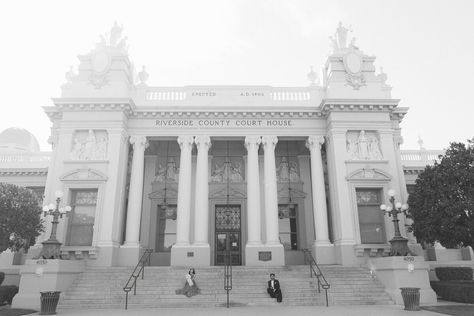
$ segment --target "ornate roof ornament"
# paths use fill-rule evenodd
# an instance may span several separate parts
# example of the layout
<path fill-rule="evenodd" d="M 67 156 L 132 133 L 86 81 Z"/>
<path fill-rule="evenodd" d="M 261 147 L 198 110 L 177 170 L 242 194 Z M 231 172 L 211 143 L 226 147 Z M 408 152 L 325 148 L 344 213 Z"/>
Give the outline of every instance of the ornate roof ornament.
<path fill-rule="evenodd" d="M 338 27 L 335 32 L 334 36 L 330 36 L 329 38 L 331 42 L 331 46 L 336 50 L 334 51 L 348 48 L 347 44 L 348 32 L 351 31 L 350 26 L 347 28 L 342 25 L 342 22 L 339 22 Z M 355 40 L 354 38 L 351 42 L 351 46 Z"/>
<path fill-rule="evenodd" d="M 140 82 L 139 81 L 139 86 L 147 86 L 146 81 L 148 80 L 149 76 L 148 72 L 146 72 L 145 65 L 142 66 L 142 71 L 138 73 L 138 78 Z"/>
<path fill-rule="evenodd" d="M 310 82 L 310 86 L 314 86 L 319 85 L 319 79 L 317 73 L 313 71 L 313 66 L 310 66 L 310 71 L 307 75 L 307 77 Z"/>

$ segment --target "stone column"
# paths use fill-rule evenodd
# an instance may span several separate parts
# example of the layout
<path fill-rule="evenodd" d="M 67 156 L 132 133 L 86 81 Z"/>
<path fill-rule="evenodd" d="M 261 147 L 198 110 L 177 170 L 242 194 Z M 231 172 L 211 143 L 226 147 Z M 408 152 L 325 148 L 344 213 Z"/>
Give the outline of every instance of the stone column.
<path fill-rule="evenodd" d="M 267 262 L 267 264 L 276 265 L 284 265 L 284 250 L 282 245 L 279 240 L 278 206 L 278 198 L 275 161 L 275 152 L 274 152 L 278 139 L 276 136 L 262 136 L 262 142 L 264 150 L 264 176 L 265 216 L 266 238 L 265 247 L 271 249 L 271 261 Z"/>
<path fill-rule="evenodd" d="M 310 150 L 311 158 L 311 179 L 312 189 L 313 207 L 316 237 L 315 244 L 329 244 L 327 212 L 325 188 L 323 167 L 321 153 L 321 146 L 324 142 L 324 136 L 309 136 L 305 146 Z"/>
<path fill-rule="evenodd" d="M 191 154 L 193 142 L 193 136 L 179 136 L 177 140 L 181 149 L 180 162 L 178 192 L 177 213 L 177 230 L 175 246 L 189 245 L 190 241 L 189 235 L 190 225 L 191 192 L 191 164 L 192 166 Z"/>
<path fill-rule="evenodd" d="M 310 150 L 311 164 L 311 178 L 312 194 L 315 234 L 315 240 L 312 247 L 313 255 L 316 259 L 318 263 L 326 263 L 326 258 L 331 258 L 332 256 L 326 252 L 329 251 L 333 254 L 333 247 L 329 240 L 327 210 L 324 176 L 321 152 L 321 147 L 324 142 L 324 136 L 311 136 L 307 138 L 306 147 Z"/>
<path fill-rule="evenodd" d="M 148 144 L 145 136 L 132 136 L 129 141 L 133 146 L 133 151 L 132 166 L 130 182 L 128 205 L 127 211 L 126 234 L 125 242 L 123 247 L 138 248 L 139 246 L 139 238 L 142 200 L 144 165 L 144 152 Z"/>
<path fill-rule="evenodd" d="M 274 152 L 278 139 L 276 136 L 262 136 L 262 142 L 264 149 L 264 160 L 265 194 L 265 206 L 266 228 L 266 244 L 270 245 L 279 244 L 278 217 L 278 203 L 276 175 L 275 156 Z"/>
<path fill-rule="evenodd" d="M 194 242 L 194 246 L 203 246 L 209 248 L 209 242 L 208 238 L 209 232 L 209 193 L 208 170 L 208 151 L 211 146 L 211 141 L 209 136 L 196 136 L 194 141 L 197 147 L 197 164 L 196 173 L 195 196 L 195 227 L 194 231 L 195 235 Z"/>
<path fill-rule="evenodd" d="M 258 150 L 261 143 L 261 137 L 257 136 L 249 136 L 245 138 L 245 146 L 247 150 L 247 172 L 246 174 L 247 188 L 247 242 L 245 248 L 245 265 L 263 265 L 267 262 L 259 260 L 259 251 L 267 251 L 262 243 L 261 230 L 261 217 L 260 180 L 260 174 Z"/>
<path fill-rule="evenodd" d="M 247 159 L 247 179 L 246 177 L 247 185 L 247 228 L 248 232 L 247 241 L 247 245 L 261 245 L 261 225 L 260 202 L 260 186 L 259 177 L 258 154 L 258 149 L 261 142 L 261 138 L 256 136 L 245 137 L 245 146 L 248 152 Z"/>

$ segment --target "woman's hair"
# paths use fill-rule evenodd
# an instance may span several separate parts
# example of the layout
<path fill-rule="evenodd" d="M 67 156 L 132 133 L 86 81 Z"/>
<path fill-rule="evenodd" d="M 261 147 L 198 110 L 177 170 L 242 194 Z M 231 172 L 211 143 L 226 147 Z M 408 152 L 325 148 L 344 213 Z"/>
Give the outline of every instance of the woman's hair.
<path fill-rule="evenodd" d="M 195 274 L 195 269 L 194 268 L 190 268 L 188 273 L 190 274 L 192 274 L 190 273 Z"/>

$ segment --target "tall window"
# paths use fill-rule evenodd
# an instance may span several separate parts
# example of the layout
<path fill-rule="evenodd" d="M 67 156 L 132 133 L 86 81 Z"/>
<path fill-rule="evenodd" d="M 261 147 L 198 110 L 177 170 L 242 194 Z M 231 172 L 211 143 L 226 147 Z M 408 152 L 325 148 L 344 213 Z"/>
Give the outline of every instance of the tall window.
<path fill-rule="evenodd" d="M 72 190 L 72 198 L 71 205 L 72 209 L 69 221 L 69 227 L 68 232 L 67 245 L 72 246 L 92 246 L 93 231 L 97 201 L 97 189 Z"/>
<path fill-rule="evenodd" d="M 279 223 L 279 235 L 280 241 L 283 245 L 285 250 L 298 250 L 297 233 L 297 228 L 296 205 L 279 205 L 278 209 Z"/>
<path fill-rule="evenodd" d="M 357 202 L 359 219 L 361 243 L 364 244 L 380 244 L 386 242 L 386 238 L 384 220 L 384 215 L 382 211 L 380 211 L 381 197 L 381 189 L 374 189 L 360 188 L 356 190 Z"/>
<path fill-rule="evenodd" d="M 177 205 L 167 205 L 165 209 L 160 205 L 158 205 L 158 231 L 156 247 L 158 252 L 170 252 L 172 246 L 176 241 L 176 231 Z"/>

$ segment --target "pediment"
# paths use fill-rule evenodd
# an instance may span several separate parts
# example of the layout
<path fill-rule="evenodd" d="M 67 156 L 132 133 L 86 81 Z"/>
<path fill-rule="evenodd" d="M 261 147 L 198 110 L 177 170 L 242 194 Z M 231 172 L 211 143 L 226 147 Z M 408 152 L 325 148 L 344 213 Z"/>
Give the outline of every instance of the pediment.
<path fill-rule="evenodd" d="M 220 187 L 210 192 L 209 198 L 212 199 L 216 199 L 224 197 L 228 196 L 227 195 L 227 191 L 228 189 L 229 198 L 232 199 L 245 199 L 247 196 L 245 192 L 233 187 L 228 188 L 224 187 Z"/>
<path fill-rule="evenodd" d="M 160 189 L 152 192 L 149 194 L 148 195 L 149 199 L 154 200 L 162 200 L 165 198 L 164 189 Z M 172 199 L 176 199 L 178 193 L 176 188 L 175 187 L 171 187 L 166 189 L 166 197 L 167 199 L 171 198 Z"/>
<path fill-rule="evenodd" d="M 108 177 L 103 173 L 100 171 L 93 169 L 88 168 L 84 169 L 77 169 L 64 173 L 60 178 L 61 181 L 107 181 Z"/>
<path fill-rule="evenodd" d="M 362 180 L 368 181 L 366 180 L 386 181 L 390 181 L 392 177 L 391 176 L 391 175 L 384 171 L 379 169 L 373 168 L 363 168 L 352 172 L 345 178 L 349 181 Z"/>
<path fill-rule="evenodd" d="M 299 198 L 303 199 L 305 198 L 307 194 L 304 192 L 296 188 L 291 187 L 291 198 L 294 199 L 299 199 Z M 289 198 L 290 194 L 290 189 L 289 191 L 288 186 L 282 186 L 278 191 L 278 197 L 281 198 Z"/>

